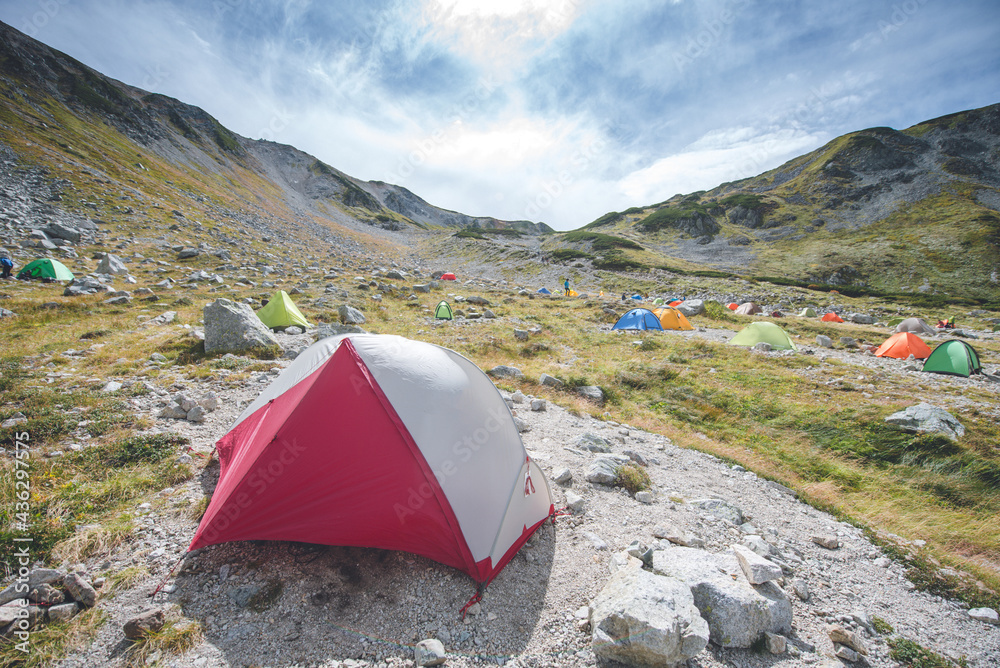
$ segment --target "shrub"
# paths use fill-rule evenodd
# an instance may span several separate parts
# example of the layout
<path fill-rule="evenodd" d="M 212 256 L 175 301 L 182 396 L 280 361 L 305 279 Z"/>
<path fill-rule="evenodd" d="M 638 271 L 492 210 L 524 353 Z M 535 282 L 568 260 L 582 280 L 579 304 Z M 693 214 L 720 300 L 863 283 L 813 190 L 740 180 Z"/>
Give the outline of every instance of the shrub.
<path fill-rule="evenodd" d="M 646 470 L 635 462 L 629 462 L 620 466 L 615 469 L 615 486 L 623 487 L 631 494 L 633 495 L 640 491 L 650 489 L 652 484 L 651 478 Z"/>

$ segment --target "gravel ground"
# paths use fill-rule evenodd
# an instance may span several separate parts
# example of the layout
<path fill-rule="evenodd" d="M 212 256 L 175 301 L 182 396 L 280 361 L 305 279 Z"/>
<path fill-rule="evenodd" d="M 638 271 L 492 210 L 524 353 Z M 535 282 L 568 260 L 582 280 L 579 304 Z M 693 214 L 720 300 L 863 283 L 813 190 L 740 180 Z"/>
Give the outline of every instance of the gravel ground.
<path fill-rule="evenodd" d="M 182 656 L 165 656 L 161 665 L 182 667 L 265 666 L 413 666 L 412 645 L 423 638 L 438 637 L 448 650 L 448 666 L 597 666 L 581 611 L 608 580 L 611 556 L 635 540 L 667 550 L 672 544 L 654 537 L 654 528 L 667 526 L 703 540 L 708 551 L 721 552 L 755 530 L 780 551 L 791 570 L 783 584 L 795 609 L 789 652 L 778 657 L 752 650 L 708 648 L 688 663 L 693 668 L 840 665 L 824 629 L 831 622 L 844 623 L 858 609 L 886 621 L 903 635 L 949 657 L 965 656 L 972 668 L 1000 666 L 1000 628 L 970 619 L 964 606 L 916 591 L 903 575 L 903 568 L 884 557 L 857 529 L 803 503 L 782 488 L 703 453 L 676 447 L 665 437 L 618 424 L 574 415 L 550 403 L 543 412 L 530 411 L 528 402 L 513 405 L 531 429 L 522 435 L 526 447 L 546 473 L 569 467 L 574 479 L 564 486 L 549 482 L 558 508 L 570 489 L 584 498 L 585 511 L 546 524 L 491 585 L 478 609 L 463 620 L 459 611 L 475 590 L 466 575 L 412 554 L 376 550 L 261 541 L 211 546 L 187 558 L 157 597 L 203 625 L 204 640 Z M 190 507 L 216 484 L 219 465 L 214 461 L 187 485 L 162 492 L 149 508 L 140 508 L 142 530 L 105 563 L 88 564 L 93 572 L 145 564 L 153 575 L 139 586 L 100 600 L 110 617 L 90 646 L 60 662 L 66 668 L 124 665 L 122 623 L 152 604 L 149 595 L 183 554 L 197 524 Z M 656 493 L 652 505 L 641 504 L 622 490 L 585 482 L 584 473 L 593 455 L 574 446 L 585 432 L 605 438 L 619 454 L 629 450 L 647 460 Z M 160 425 L 190 435 L 194 452 L 204 455 L 274 374 L 259 374 L 237 390 L 226 390 L 225 401 L 203 425 L 175 422 Z M 869 372 L 906 374 L 902 362 L 825 349 L 821 354 L 855 363 Z M 706 498 L 720 499 L 741 508 L 751 526 L 737 527 L 687 502 Z M 871 649 L 869 666 L 895 666 L 883 638 L 863 632 Z M 829 551 L 810 540 L 817 534 L 837 536 L 842 547 Z M 792 593 L 791 579 L 804 579 L 812 596 L 804 602 Z M 683 334 L 723 340 L 732 332 L 712 330 Z M 923 383 L 965 383 L 978 381 L 920 376 Z M 304 346 L 307 335 L 283 343 Z M 215 388 L 206 385 L 188 389 L 193 394 Z"/>

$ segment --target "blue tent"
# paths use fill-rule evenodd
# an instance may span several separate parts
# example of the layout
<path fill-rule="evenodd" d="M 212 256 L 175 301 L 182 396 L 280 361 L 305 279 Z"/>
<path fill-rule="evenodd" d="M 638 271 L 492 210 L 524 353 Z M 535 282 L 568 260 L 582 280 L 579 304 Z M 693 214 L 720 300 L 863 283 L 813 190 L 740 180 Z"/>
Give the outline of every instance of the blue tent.
<path fill-rule="evenodd" d="M 629 311 L 620 318 L 613 327 L 613 329 L 622 330 L 663 330 L 661 323 L 655 314 L 650 310 L 643 308 L 637 308 Z"/>
<path fill-rule="evenodd" d="M 549 295 L 552 293 L 547 289 L 543 287 L 536 292 L 542 294 Z"/>
<path fill-rule="evenodd" d="M 641 294 L 636 294 L 631 297 L 634 301 L 635 300 L 641 301 L 643 298 Z"/>

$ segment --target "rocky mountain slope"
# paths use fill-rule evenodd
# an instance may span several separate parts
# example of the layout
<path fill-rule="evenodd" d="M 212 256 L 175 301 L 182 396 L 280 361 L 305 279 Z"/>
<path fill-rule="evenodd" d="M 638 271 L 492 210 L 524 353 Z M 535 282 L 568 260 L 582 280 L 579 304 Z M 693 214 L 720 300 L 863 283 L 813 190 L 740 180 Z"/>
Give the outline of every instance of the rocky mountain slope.
<path fill-rule="evenodd" d="M 350 176 L 290 146 L 242 137 L 228 130 L 205 111 L 172 98 L 124 85 L 0 23 L 0 69 L 4 99 L 0 113 L 5 121 L 0 138 L 17 143 L 28 140 L 46 148 L 36 157 L 45 165 L 84 163 L 94 168 L 111 155 L 95 156 L 87 147 L 97 140 L 134 154 L 108 167 L 103 176 L 113 181 L 134 179 L 136 171 L 147 180 L 160 175 L 150 174 L 143 162 L 161 162 L 189 191 L 208 198 L 212 187 L 234 188 L 244 207 L 258 208 L 261 200 L 249 191 L 269 193 L 269 206 L 283 206 L 282 216 L 293 218 L 310 217 L 363 231 L 368 226 L 396 231 L 412 227 L 450 227 L 513 228 L 530 235 L 550 231 L 546 226 L 524 221 L 506 221 L 485 217 L 475 217 L 435 207 L 403 187 L 381 182 L 366 182 Z"/>
<path fill-rule="evenodd" d="M 623 235 L 661 253 L 744 274 L 787 277 L 807 283 L 873 287 L 890 292 L 929 292 L 995 299 L 1000 289 L 1000 145 L 1000 104 L 928 120 L 901 131 L 876 127 L 841 136 L 820 148 L 758 176 L 721 185 L 711 190 L 676 196 L 658 204 L 609 213 L 586 226 L 589 231 Z"/>

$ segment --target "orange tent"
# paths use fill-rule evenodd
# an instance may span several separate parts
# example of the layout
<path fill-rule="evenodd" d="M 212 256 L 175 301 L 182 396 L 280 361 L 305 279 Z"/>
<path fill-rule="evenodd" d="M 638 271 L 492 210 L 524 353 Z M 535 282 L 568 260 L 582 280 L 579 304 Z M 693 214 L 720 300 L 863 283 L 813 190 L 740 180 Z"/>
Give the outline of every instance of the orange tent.
<path fill-rule="evenodd" d="M 683 303 L 683 300 L 676 300 L 669 302 L 668 306 L 672 307 L 675 307 Z"/>
<path fill-rule="evenodd" d="M 730 303 L 726 305 L 728 309 L 735 311 L 738 307 L 738 304 L 734 303 Z"/>
<path fill-rule="evenodd" d="M 451 272 L 447 272 L 443 274 L 442 273 L 441 280 L 448 280 L 452 281 L 457 280 L 457 278 L 455 274 Z"/>
<path fill-rule="evenodd" d="M 842 318 L 841 318 L 835 313 L 832 312 L 824 314 L 821 318 L 821 321 L 828 322 L 844 322 Z"/>
<path fill-rule="evenodd" d="M 653 310 L 654 315 L 658 318 L 664 330 L 693 330 L 694 328 L 686 317 L 678 310 L 671 308 L 658 308 Z"/>
<path fill-rule="evenodd" d="M 929 347 L 916 335 L 908 332 L 902 332 L 894 334 L 890 337 L 875 351 L 875 355 L 879 357 L 890 357 L 900 359 L 905 359 L 912 355 L 918 359 L 925 359 L 930 355 L 931 351 Z"/>

